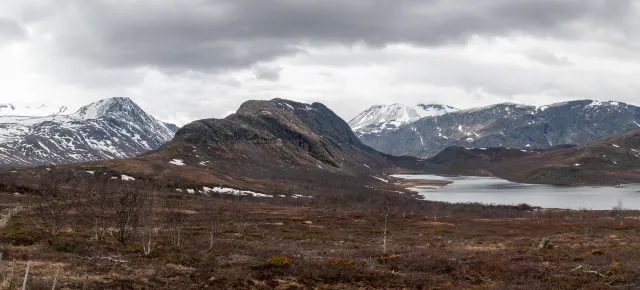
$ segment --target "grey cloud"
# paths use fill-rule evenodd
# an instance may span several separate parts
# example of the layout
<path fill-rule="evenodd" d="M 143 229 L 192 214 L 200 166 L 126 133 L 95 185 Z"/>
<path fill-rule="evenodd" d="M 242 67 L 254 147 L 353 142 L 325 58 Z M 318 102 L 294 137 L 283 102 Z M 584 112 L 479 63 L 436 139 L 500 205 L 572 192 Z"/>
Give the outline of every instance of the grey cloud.
<path fill-rule="evenodd" d="M 257 79 L 260 79 L 274 82 L 279 80 L 281 71 L 282 71 L 282 68 L 278 67 L 258 66 L 254 69 L 254 74 Z"/>
<path fill-rule="evenodd" d="M 0 17 L 0 44 L 11 41 L 25 38 L 26 36 L 25 32 L 21 25 L 17 21 L 13 19 L 3 18 Z"/>
<path fill-rule="evenodd" d="M 526 56 L 530 59 L 544 64 L 551 65 L 571 65 L 573 64 L 569 58 L 563 56 L 559 56 L 555 54 L 545 50 L 539 49 L 535 49 L 526 53 Z"/>
<path fill-rule="evenodd" d="M 55 31 L 58 52 L 64 56 L 75 57 L 109 67 L 154 67 L 167 71 L 199 70 L 204 71 L 221 71 L 242 67 L 248 67 L 283 56 L 301 53 L 304 45 L 344 44 L 366 43 L 375 47 L 395 43 L 409 43 L 421 46 L 441 45 L 462 42 L 474 35 L 492 36 L 525 35 L 572 38 L 585 37 L 585 29 L 575 28 L 591 25 L 625 34 L 618 25 L 635 12 L 632 0 L 609 1 L 605 0 L 492 0 L 482 1 L 472 0 L 450 1 L 425 0 L 383 1 L 366 0 L 358 1 L 327 0 L 321 1 L 265 0 L 195 0 L 186 5 L 173 1 L 156 1 L 150 0 L 115 2 L 103 0 L 62 0 L 51 6 L 51 15 L 24 16 Z"/>

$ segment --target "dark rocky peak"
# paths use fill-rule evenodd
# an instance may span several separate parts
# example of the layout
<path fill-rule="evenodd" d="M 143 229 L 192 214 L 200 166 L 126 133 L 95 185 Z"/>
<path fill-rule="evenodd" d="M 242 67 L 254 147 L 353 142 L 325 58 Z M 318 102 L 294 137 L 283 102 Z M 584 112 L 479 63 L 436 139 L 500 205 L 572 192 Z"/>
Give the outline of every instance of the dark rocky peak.
<path fill-rule="evenodd" d="M 242 104 L 236 113 L 241 115 L 254 114 L 266 111 L 279 111 L 287 113 L 291 115 L 311 128 L 317 134 L 323 138 L 327 138 L 338 143 L 344 143 L 352 145 L 361 145 L 361 143 L 355 135 L 348 124 L 331 110 L 324 105 L 316 102 L 311 104 L 302 103 L 279 98 L 266 101 L 258 100 L 248 101 Z"/>
<path fill-rule="evenodd" d="M 315 103 L 311 105 L 307 104 L 279 98 L 277 98 L 270 100 L 252 100 L 244 102 L 239 108 L 237 112 L 239 114 L 248 114 L 255 113 L 262 110 L 279 109 L 291 111 L 297 111 L 302 110 L 309 111 L 317 108 L 312 107 Z"/>
<path fill-rule="evenodd" d="M 176 132 L 178 131 L 179 127 L 176 125 L 172 123 L 163 122 L 164 125 L 170 130 L 175 133 Z"/>

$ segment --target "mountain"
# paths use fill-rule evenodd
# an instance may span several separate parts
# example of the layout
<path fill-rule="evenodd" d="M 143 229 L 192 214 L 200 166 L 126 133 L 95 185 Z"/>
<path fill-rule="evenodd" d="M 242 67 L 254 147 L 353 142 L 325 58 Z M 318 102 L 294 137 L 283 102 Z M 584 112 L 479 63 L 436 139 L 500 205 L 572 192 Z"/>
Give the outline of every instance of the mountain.
<path fill-rule="evenodd" d="M 173 132 L 160 122 L 145 112 L 131 100 L 127 98 L 110 98 L 93 103 L 83 107 L 73 114 L 64 115 L 65 110 L 59 109 L 53 115 L 37 116 L 21 116 L 10 114 L 0 116 L 0 167 L 30 166 L 91 161 L 105 159 L 133 157 L 157 149 L 173 137 Z M 7 110 L 12 107 L 4 106 Z"/>
<path fill-rule="evenodd" d="M 549 149 L 535 150 L 499 148 L 475 148 L 451 147 L 447 148 L 435 156 L 427 160 L 424 170 L 429 173 L 459 175 L 478 175 L 495 176 L 520 183 L 566 185 L 613 185 L 635 183 L 640 183 L 640 127 L 632 130 L 584 145 L 576 146 L 555 146 Z"/>
<path fill-rule="evenodd" d="M 354 126 L 354 131 L 361 132 L 358 136 L 363 143 L 382 152 L 395 155 L 406 155 L 424 157 L 433 156 L 450 146 L 483 148 L 488 147 L 501 147 L 527 149 L 545 149 L 561 144 L 584 144 L 635 128 L 640 127 L 640 107 L 618 102 L 601 102 L 589 100 L 579 100 L 538 107 L 506 103 L 479 108 L 445 113 L 439 116 L 427 116 L 400 126 L 394 130 L 383 130 L 364 132 Z"/>
<path fill-rule="evenodd" d="M 423 117 L 434 116 L 440 116 L 447 113 L 457 111 L 455 107 L 433 104 L 419 104 L 416 106 L 411 106 L 397 103 L 389 105 L 376 105 L 372 106 L 355 117 L 348 123 L 358 136 L 396 130 L 401 126 L 412 123 Z"/>
<path fill-rule="evenodd" d="M 176 125 L 171 123 L 163 122 L 164 125 L 173 132 L 175 133 L 180 128 Z"/>
<path fill-rule="evenodd" d="M 420 160 L 410 157 L 396 157 L 381 153 L 361 143 L 347 123 L 321 103 L 305 104 L 282 99 L 274 99 L 267 101 L 248 101 L 242 104 L 236 113 L 221 119 L 207 119 L 195 121 L 180 128 L 173 139 L 159 150 L 137 158 L 107 161 L 85 164 L 82 170 L 115 172 L 139 178 L 150 178 L 164 181 L 173 186 L 185 189 L 207 186 L 220 186 L 273 194 L 294 194 L 297 187 L 313 188 L 313 192 L 333 195 L 338 194 L 376 192 L 365 187 L 374 182 L 386 186 L 385 182 L 375 178 L 382 170 L 402 166 L 419 166 Z"/>
<path fill-rule="evenodd" d="M 576 185 L 612 185 L 628 183 L 640 183 L 640 127 L 623 133 L 614 135 L 598 141 L 572 148 L 552 150 L 539 154 L 511 160 L 496 165 L 492 170 L 496 175 L 510 180 L 529 183 Z"/>
<path fill-rule="evenodd" d="M 0 116 L 46 116 L 63 114 L 68 112 L 68 107 L 64 106 L 54 106 L 45 104 L 35 105 L 24 105 L 4 104 L 0 103 Z"/>

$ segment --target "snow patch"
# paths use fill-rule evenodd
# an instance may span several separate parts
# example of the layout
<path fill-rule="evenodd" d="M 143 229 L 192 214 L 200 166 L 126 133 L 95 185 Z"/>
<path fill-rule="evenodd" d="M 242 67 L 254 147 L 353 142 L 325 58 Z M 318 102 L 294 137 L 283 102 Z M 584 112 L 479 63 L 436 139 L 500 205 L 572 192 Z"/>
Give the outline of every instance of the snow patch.
<path fill-rule="evenodd" d="M 185 164 L 183 160 L 179 159 L 174 159 L 170 161 L 169 160 L 169 164 L 171 164 L 179 166 L 184 166 Z"/>
<path fill-rule="evenodd" d="M 370 176 L 372 177 L 383 182 L 388 183 L 389 183 L 389 181 L 382 178 L 381 178 L 374 176 Z"/>
<path fill-rule="evenodd" d="M 272 196 L 261 193 L 245 190 L 240 190 L 231 188 L 219 187 L 215 187 L 211 188 L 207 187 L 203 187 L 203 190 L 205 194 L 212 192 L 215 193 L 227 194 L 239 196 L 244 196 L 265 197 L 274 197 Z"/>
<path fill-rule="evenodd" d="M 124 175 L 121 175 L 121 179 L 124 181 L 133 181 L 137 180 L 133 177 L 126 175 L 122 174 Z"/>

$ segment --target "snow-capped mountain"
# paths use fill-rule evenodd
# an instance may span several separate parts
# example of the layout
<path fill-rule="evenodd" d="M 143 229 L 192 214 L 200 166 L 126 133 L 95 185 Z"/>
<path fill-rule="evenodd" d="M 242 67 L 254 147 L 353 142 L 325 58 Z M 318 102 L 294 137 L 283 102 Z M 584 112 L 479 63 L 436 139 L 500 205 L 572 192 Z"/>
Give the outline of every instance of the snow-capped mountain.
<path fill-rule="evenodd" d="M 640 107 L 618 102 L 604 102 L 588 100 L 579 100 L 538 107 L 507 103 L 466 110 L 449 112 L 436 116 L 428 116 L 401 126 L 393 130 L 383 130 L 367 132 L 356 135 L 366 144 L 382 152 L 397 155 L 409 155 L 423 157 L 433 156 L 442 150 L 450 146 L 473 147 L 477 148 L 492 147 L 503 147 L 527 149 L 543 149 L 562 144 L 584 144 L 632 129 L 640 127 Z"/>
<path fill-rule="evenodd" d="M 36 105 L 19 105 L 7 103 L 7 104 L 0 103 L 0 116 L 48 116 L 53 115 L 64 114 L 68 112 L 68 107 L 64 106 L 56 106 L 44 104 Z"/>
<path fill-rule="evenodd" d="M 107 159 L 133 157 L 158 148 L 173 138 L 174 132 L 155 118 L 145 112 L 129 98 L 110 98 L 93 103 L 81 108 L 75 113 L 66 115 L 60 110 L 57 114 L 41 116 L 22 116 L 11 114 L 0 116 L 0 167 L 28 166 L 93 161 Z"/>
<path fill-rule="evenodd" d="M 412 123 L 423 117 L 434 116 L 439 116 L 451 112 L 457 111 L 457 109 L 450 106 L 431 104 L 419 104 L 414 106 L 396 103 L 389 105 L 376 105 L 372 106 L 355 117 L 348 123 L 357 135 L 370 134 L 374 134 L 386 131 L 391 131 L 396 130 L 402 126 Z"/>
<path fill-rule="evenodd" d="M 417 110 L 418 114 L 422 117 L 437 116 L 445 115 L 444 114 L 458 111 L 459 109 L 456 108 L 451 106 L 446 105 L 434 104 L 418 104 L 417 106 L 423 110 Z"/>

